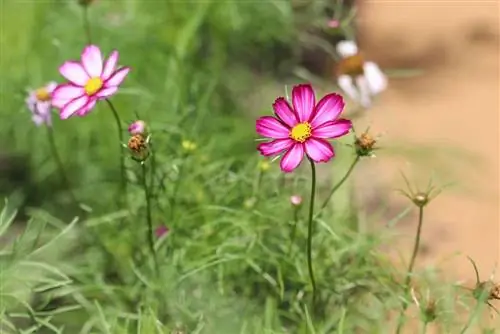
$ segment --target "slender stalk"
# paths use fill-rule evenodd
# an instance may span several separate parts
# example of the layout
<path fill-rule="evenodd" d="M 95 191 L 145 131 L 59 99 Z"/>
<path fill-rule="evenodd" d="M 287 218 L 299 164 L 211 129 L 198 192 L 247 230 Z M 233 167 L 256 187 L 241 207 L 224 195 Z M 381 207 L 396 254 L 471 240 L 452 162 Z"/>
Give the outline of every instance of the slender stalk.
<path fill-rule="evenodd" d="M 425 321 L 422 328 L 421 333 L 422 334 L 426 334 L 427 332 L 428 327 L 428 323 L 429 322 Z"/>
<path fill-rule="evenodd" d="M 313 218 L 314 206 L 316 187 L 316 172 L 315 163 L 310 159 L 309 159 L 311 166 L 311 171 L 312 175 L 311 182 L 311 193 L 309 205 L 308 227 L 307 248 L 307 253 L 308 269 L 311 282 L 313 290 L 313 295 L 312 299 L 313 301 L 313 308 L 316 301 L 316 284 L 313 270 L 312 261 L 312 244 L 313 224 L 314 220 Z"/>
<path fill-rule="evenodd" d="M 105 102 L 106 101 L 114 116 L 118 132 L 118 136 L 120 152 L 120 172 L 121 178 L 119 192 L 120 190 L 119 197 L 120 199 L 124 198 L 126 195 L 127 182 L 126 178 L 125 159 L 126 158 L 122 146 L 124 142 L 124 138 L 122 124 L 118 113 L 116 109 L 110 100 L 106 98 Z"/>
<path fill-rule="evenodd" d="M 53 132 L 53 128 L 51 126 L 47 126 L 47 132 L 50 149 L 53 157 L 56 163 L 61 177 L 67 190 L 69 193 L 72 200 L 77 208 L 80 208 L 79 203 L 71 188 L 70 182 L 61 159 L 56 146 Z"/>
<path fill-rule="evenodd" d="M 142 183 L 146 204 L 146 217 L 148 229 L 147 232 L 147 239 L 151 254 L 154 260 L 155 270 L 158 275 L 159 269 L 157 257 L 156 252 L 154 245 L 154 234 L 152 217 L 151 202 L 151 198 L 147 178 L 147 168 L 145 163 L 141 163 L 142 175 Z"/>
<path fill-rule="evenodd" d="M 88 5 L 83 5 L 82 16 L 83 14 L 83 25 L 86 37 L 87 43 L 88 45 L 92 44 L 90 24 L 89 15 Z"/>
<path fill-rule="evenodd" d="M 299 207 L 295 206 L 294 208 L 293 217 L 293 224 L 291 232 L 289 249 L 288 250 L 288 255 L 292 254 L 291 253 L 292 246 L 293 246 L 296 234 L 296 231 L 298 223 L 298 217 Z"/>
<path fill-rule="evenodd" d="M 185 164 L 187 160 L 185 158 L 179 168 L 178 178 L 177 179 L 174 186 L 173 192 L 170 198 L 170 220 L 174 219 L 174 215 L 177 203 L 177 197 L 180 187 L 180 183 L 182 180 L 184 172 L 185 167 L 184 164 Z"/>
<path fill-rule="evenodd" d="M 419 214 L 417 230 L 415 238 L 413 250 L 407 272 L 406 278 L 404 284 L 404 293 L 406 297 L 410 288 L 411 282 L 411 275 L 412 277 L 415 262 L 418 252 L 420 244 L 421 230 L 422 230 L 423 220 L 424 207 L 420 205 L 419 210 Z M 396 333 L 400 333 L 403 325 L 404 313 L 408 307 L 408 303 L 405 301 L 403 301 L 403 308 L 400 314 L 397 328 Z"/>
<path fill-rule="evenodd" d="M 360 156 L 356 154 L 356 158 L 353 161 L 345 175 L 342 178 L 331 190 L 327 197 L 322 204 L 315 218 L 317 218 L 326 207 L 334 194 L 344 183 L 349 177 L 353 171 L 355 167 L 360 160 Z"/>

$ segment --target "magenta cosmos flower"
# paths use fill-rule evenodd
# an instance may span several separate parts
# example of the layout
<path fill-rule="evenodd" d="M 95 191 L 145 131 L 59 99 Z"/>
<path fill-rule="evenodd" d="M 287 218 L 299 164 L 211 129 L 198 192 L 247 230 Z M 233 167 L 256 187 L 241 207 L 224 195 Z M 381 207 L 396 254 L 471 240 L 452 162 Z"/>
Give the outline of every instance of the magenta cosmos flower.
<path fill-rule="evenodd" d="M 52 105 L 60 110 L 60 119 L 66 119 L 76 114 L 79 116 L 84 116 L 92 110 L 98 100 L 104 99 L 108 98 L 117 92 L 118 88 L 129 72 L 129 67 L 125 67 L 117 68 L 119 54 L 116 50 L 111 53 L 108 59 L 104 63 L 101 51 L 97 46 L 89 45 L 83 51 L 81 57 L 81 62 L 71 61 L 66 62 L 58 69 L 62 76 L 70 82 L 60 85 L 54 90 L 52 98 Z"/>
<path fill-rule="evenodd" d="M 295 86 L 292 91 L 292 107 L 283 97 L 279 97 L 272 106 L 277 117 L 267 116 L 262 117 L 256 121 L 256 130 L 258 134 L 274 140 L 259 144 L 258 149 L 263 156 L 271 156 L 284 153 L 280 165 L 283 172 L 290 172 L 299 166 L 305 154 L 314 162 L 327 162 L 335 155 L 332 145 L 326 140 L 340 137 L 348 133 L 352 126 L 351 120 L 339 119 L 344 107 L 344 101 L 340 95 L 333 93 L 326 95 L 316 105 L 314 90 L 309 84 Z"/>

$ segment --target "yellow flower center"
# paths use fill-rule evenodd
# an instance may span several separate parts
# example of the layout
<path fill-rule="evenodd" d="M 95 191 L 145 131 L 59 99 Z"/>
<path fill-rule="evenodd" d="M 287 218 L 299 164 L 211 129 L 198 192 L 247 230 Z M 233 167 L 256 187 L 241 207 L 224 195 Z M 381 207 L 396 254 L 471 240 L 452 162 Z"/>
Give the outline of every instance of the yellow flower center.
<path fill-rule="evenodd" d="M 36 99 L 41 102 L 45 102 L 50 101 L 51 97 L 50 93 L 49 93 L 45 87 L 43 87 L 38 89 L 37 89 L 35 93 Z"/>
<path fill-rule="evenodd" d="M 290 138 L 298 142 L 302 143 L 306 141 L 307 139 L 311 137 L 312 129 L 311 125 L 307 122 L 303 122 L 298 124 L 293 127 L 290 133 Z"/>
<path fill-rule="evenodd" d="M 364 59 L 362 55 L 358 53 L 358 54 L 347 57 L 343 59 L 338 63 L 337 68 L 338 75 L 349 75 L 354 77 L 359 76 L 364 74 Z"/>
<path fill-rule="evenodd" d="M 87 82 L 84 87 L 86 94 L 90 96 L 95 94 L 101 89 L 103 85 L 103 81 L 98 77 L 93 77 L 95 78 L 90 78 Z"/>

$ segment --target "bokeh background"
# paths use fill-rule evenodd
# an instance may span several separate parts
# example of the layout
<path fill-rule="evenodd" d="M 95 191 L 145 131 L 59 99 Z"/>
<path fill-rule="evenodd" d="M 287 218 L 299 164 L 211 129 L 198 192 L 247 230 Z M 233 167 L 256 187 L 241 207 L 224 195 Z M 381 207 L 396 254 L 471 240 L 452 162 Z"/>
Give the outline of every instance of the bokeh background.
<path fill-rule="evenodd" d="M 239 248 L 254 227 L 272 244 L 278 239 L 260 219 L 239 213 L 183 215 L 183 209 L 219 204 L 231 209 L 254 206 L 256 165 L 261 160 L 255 150 L 254 118 L 270 112 L 271 103 L 295 83 L 311 81 L 320 93 L 337 90 L 333 73 L 337 58 L 333 45 L 342 39 L 355 37 L 364 53 L 383 68 L 389 77 L 389 88 L 377 98 L 373 107 L 360 113 L 355 102 L 347 101 L 346 115 L 354 115 L 357 128 L 370 127 L 372 133 L 381 133 L 377 157 L 360 163 L 349 185 L 334 197 L 335 217 L 356 216 L 355 223 L 368 231 L 386 233 L 386 223 L 410 205 L 393 190 L 404 187 L 401 171 L 423 188 L 432 175 L 437 185 L 451 184 L 427 209 L 417 268 L 435 268 L 447 279 L 473 286 L 475 276 L 466 254 L 476 261 L 483 280 L 491 275 L 500 257 L 499 132 L 499 1 L 384 1 L 355 1 L 327 1 L 176 1 L 96 0 L 89 10 L 94 41 L 108 53 L 113 49 L 120 50 L 120 63 L 133 67 L 119 95 L 112 99 L 125 122 L 143 118 L 163 142 L 161 163 L 174 166 L 172 184 L 182 177 L 186 180 L 178 194 L 177 216 L 159 207 L 154 220 L 177 228 L 179 238 L 169 246 L 184 250 L 172 261 L 182 269 L 199 267 L 215 248 L 221 255 Z M 2 235 L 2 242 L 9 244 L 31 216 L 69 222 L 75 214 L 51 157 L 44 129 L 35 127 L 25 106 L 26 90 L 60 78 L 56 68 L 67 59 L 77 59 L 86 39 L 82 31 L 81 10 L 76 1 L 58 0 L 44 1 L 0 0 L 0 141 L 0 194 L 8 198 L 10 207 L 20 209 L 13 231 Z M 56 141 L 79 198 L 91 208 L 94 216 L 109 214 L 114 192 L 108 190 L 118 182 L 116 170 L 118 157 L 116 131 L 111 114 L 103 104 L 90 117 L 55 122 Z M 266 304 L 265 328 L 273 326 L 276 306 L 261 287 L 266 278 L 252 276 L 256 263 L 251 262 L 228 269 L 230 287 L 249 289 L 241 294 Z M 409 213 L 389 232 L 397 237 L 379 246 L 399 265 L 408 260 L 416 227 L 416 216 Z M 115 255 L 119 274 L 131 251 L 125 246 L 134 236 L 134 231 L 117 233 L 115 227 L 94 220 L 104 244 Z M 338 160 L 320 168 L 321 192 L 326 191 L 349 165 L 347 141 L 338 144 Z M 181 141 L 186 139 L 198 142 L 198 151 L 187 174 L 179 174 Z M 368 276 L 372 268 L 360 263 L 361 269 L 335 284 L 334 289 Z M 266 215 L 288 215 L 288 204 L 270 201 L 262 210 Z M 244 302 L 230 300 L 229 306 L 214 298 L 208 309 L 242 310 Z M 325 261 L 319 277 L 326 282 L 341 269 Z M 294 192 L 308 188 L 306 169 L 302 181 L 292 182 Z M 352 315 L 352 328 L 371 328 L 369 320 L 357 321 Z M 342 29 L 329 29 L 326 22 L 334 17 L 342 23 Z M 292 286 L 304 284 L 305 274 L 292 274 Z M 349 249 L 339 263 L 356 257 L 360 249 Z M 199 315 L 177 310 L 179 318 L 195 319 Z M 264 248 L 252 260 L 271 257 Z M 286 315 L 299 324 L 304 320 L 292 312 Z M 272 267 L 284 259 L 271 258 L 267 264 Z M 230 323 L 227 313 L 215 324 Z M 371 311 L 361 306 L 352 308 L 361 314 Z M 220 333 L 236 333 L 229 324 Z M 305 258 L 300 257 L 285 270 L 290 270 Z M 79 322 L 81 318 L 62 319 L 63 323 Z M 274 184 L 282 181 L 276 170 Z M 225 231 L 235 221 L 242 224 Z M 269 193 L 276 192 L 269 181 Z M 249 281 L 238 282 L 242 274 Z M 333 314 L 332 323 L 342 315 Z M 55 247 L 65 251 L 66 244 Z"/>

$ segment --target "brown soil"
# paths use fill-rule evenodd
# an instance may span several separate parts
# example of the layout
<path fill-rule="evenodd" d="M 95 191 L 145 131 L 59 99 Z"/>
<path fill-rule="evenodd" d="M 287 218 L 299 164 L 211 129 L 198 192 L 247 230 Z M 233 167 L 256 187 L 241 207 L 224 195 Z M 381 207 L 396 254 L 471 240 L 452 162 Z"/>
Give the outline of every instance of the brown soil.
<path fill-rule="evenodd" d="M 389 89 L 381 95 L 363 121 L 368 121 L 374 130 L 384 133 L 383 144 L 387 146 L 430 146 L 432 150 L 418 157 L 402 153 L 389 155 L 380 150 L 377 159 L 366 162 L 358 172 L 358 182 L 362 188 L 367 209 L 376 198 L 383 198 L 389 189 L 403 186 L 400 170 L 421 182 L 430 176 L 431 169 L 438 170 L 438 182 L 457 181 L 457 186 L 447 189 L 428 206 L 422 236 L 423 250 L 419 257 L 417 267 L 433 265 L 445 271 L 446 275 L 455 280 L 464 280 L 471 286 L 474 281 L 474 273 L 466 255 L 476 260 L 483 281 L 488 279 L 500 258 L 499 202 L 499 1 L 440 1 L 382 0 L 360 2 L 359 24 L 361 48 L 384 68 L 421 68 L 425 72 L 422 76 L 400 79 L 391 79 Z M 400 223 L 400 244 L 390 246 L 400 250 L 407 262 L 411 250 L 416 221 L 414 216 Z M 389 197 L 393 207 L 404 207 L 404 198 L 391 192 Z M 450 154 L 450 148 L 459 148 L 462 152 Z M 500 282 L 500 271 L 496 276 Z"/>

